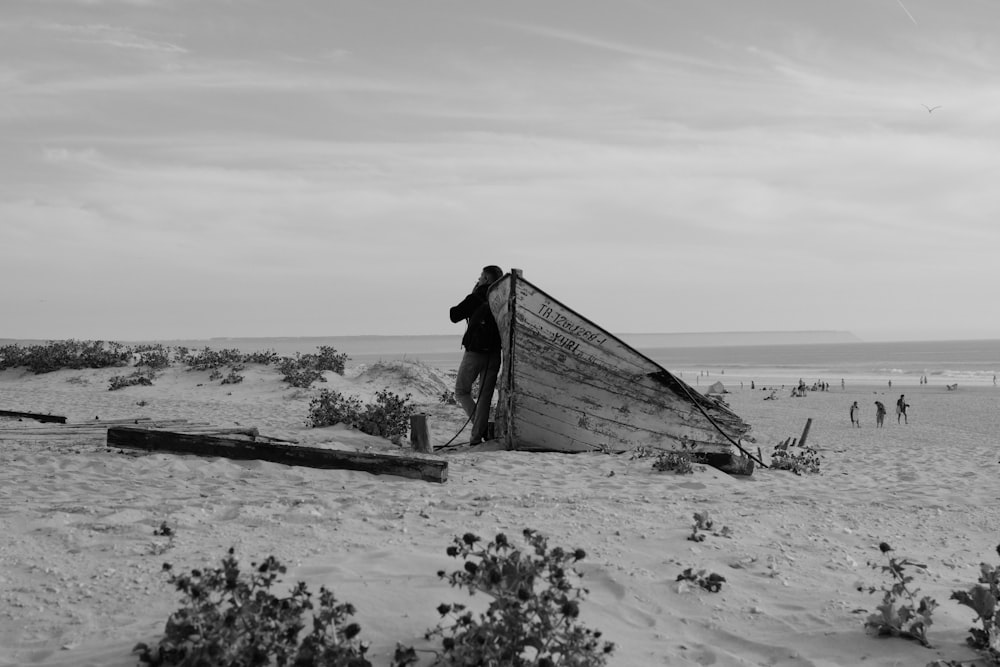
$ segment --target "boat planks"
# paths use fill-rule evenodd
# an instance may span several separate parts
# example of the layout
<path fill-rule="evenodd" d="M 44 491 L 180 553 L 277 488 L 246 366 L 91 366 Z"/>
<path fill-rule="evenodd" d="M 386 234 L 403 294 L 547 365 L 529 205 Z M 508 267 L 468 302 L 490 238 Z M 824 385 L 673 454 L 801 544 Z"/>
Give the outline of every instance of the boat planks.
<path fill-rule="evenodd" d="M 444 483 L 447 479 L 448 463 L 443 460 L 384 454 L 321 449 L 312 447 L 255 442 L 242 439 L 120 426 L 108 428 L 106 444 L 110 447 L 126 447 L 146 450 L 228 458 L 236 460 L 260 460 L 283 464 L 328 469 L 348 469 L 379 475 L 393 475 L 433 482 Z"/>
<path fill-rule="evenodd" d="M 747 432 L 750 427 L 721 403 L 703 396 L 648 358 L 527 281 L 516 270 L 492 286 L 488 297 L 504 344 L 504 360 L 498 384 L 500 391 L 498 414 L 499 435 L 511 449 L 561 451 L 627 451 L 637 447 L 725 456 L 733 455 L 733 441 Z"/>

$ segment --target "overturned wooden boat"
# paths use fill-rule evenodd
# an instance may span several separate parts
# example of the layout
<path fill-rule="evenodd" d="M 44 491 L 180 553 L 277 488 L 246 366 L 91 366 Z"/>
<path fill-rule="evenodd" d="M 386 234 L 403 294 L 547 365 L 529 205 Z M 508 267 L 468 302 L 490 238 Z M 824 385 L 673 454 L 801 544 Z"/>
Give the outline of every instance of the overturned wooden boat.
<path fill-rule="evenodd" d="M 499 395 L 496 422 L 496 436 L 510 450 L 581 452 L 598 451 L 617 453 L 639 449 L 688 453 L 694 459 L 735 474 L 751 474 L 755 458 L 739 442 L 751 428 L 718 399 L 702 395 L 667 370 L 532 284 L 515 269 L 492 286 L 488 298 L 502 337 L 503 363 L 498 382 Z"/>

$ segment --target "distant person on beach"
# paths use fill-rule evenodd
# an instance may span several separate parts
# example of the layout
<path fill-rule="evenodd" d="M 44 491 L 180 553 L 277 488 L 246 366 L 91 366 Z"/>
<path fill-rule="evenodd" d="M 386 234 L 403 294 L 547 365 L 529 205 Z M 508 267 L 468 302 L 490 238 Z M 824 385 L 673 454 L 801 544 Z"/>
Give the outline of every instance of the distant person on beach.
<path fill-rule="evenodd" d="M 876 411 L 876 419 L 877 427 L 879 428 L 883 427 L 884 423 L 884 419 L 886 414 L 886 410 L 884 404 L 880 401 L 875 401 Z"/>
<path fill-rule="evenodd" d="M 857 401 L 854 401 L 850 407 L 850 411 L 849 412 L 852 425 L 860 428 L 860 409 Z"/>
<path fill-rule="evenodd" d="M 902 417 L 903 423 L 908 423 L 907 414 L 906 410 L 909 406 L 905 401 L 905 395 L 901 395 L 896 404 L 897 423 L 899 423 Z"/>
<path fill-rule="evenodd" d="M 454 324 L 467 319 L 467 328 L 461 342 L 465 350 L 458 371 L 455 387 L 456 402 L 462 407 L 472 422 L 470 444 L 478 444 L 487 438 L 490 408 L 501 364 L 501 342 L 498 328 L 487 299 L 489 287 L 503 276 L 503 270 L 492 264 L 483 269 L 471 293 L 458 304 L 450 309 L 450 319 Z M 478 377 L 479 383 L 478 400 L 472 400 L 472 387 Z"/>

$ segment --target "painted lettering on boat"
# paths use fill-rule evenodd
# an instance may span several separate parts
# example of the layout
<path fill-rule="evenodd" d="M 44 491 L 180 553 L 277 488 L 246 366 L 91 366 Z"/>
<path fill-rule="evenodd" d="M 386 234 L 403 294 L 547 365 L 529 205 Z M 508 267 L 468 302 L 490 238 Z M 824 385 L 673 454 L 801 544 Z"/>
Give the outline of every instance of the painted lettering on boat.
<path fill-rule="evenodd" d="M 552 342 L 559 347 L 566 350 L 574 353 L 578 352 L 580 344 L 578 340 L 574 340 L 559 332 L 552 332 Z"/>
<path fill-rule="evenodd" d="M 602 345 L 607 342 L 607 337 L 600 332 L 596 332 L 589 329 L 576 323 L 565 315 L 557 311 L 548 304 L 543 303 L 538 307 L 537 314 L 542 318 L 572 335 L 585 340 L 590 343 L 596 345 Z"/>

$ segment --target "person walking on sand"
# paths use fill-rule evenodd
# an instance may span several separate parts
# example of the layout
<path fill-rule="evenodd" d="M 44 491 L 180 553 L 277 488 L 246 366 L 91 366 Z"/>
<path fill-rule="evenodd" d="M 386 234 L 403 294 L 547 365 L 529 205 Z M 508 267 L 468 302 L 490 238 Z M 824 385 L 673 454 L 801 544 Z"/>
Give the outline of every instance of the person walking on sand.
<path fill-rule="evenodd" d="M 478 444 L 487 438 L 490 408 L 501 364 L 501 341 L 498 328 L 487 299 L 488 288 L 503 276 L 503 270 L 491 264 L 483 269 L 471 293 L 458 304 L 450 309 L 450 319 L 454 324 L 467 319 L 467 328 L 461 343 L 465 350 L 458 371 L 455 387 L 456 402 L 462 407 L 472 422 L 471 444 Z M 472 387 L 478 377 L 479 383 L 478 400 L 472 400 Z"/>
<path fill-rule="evenodd" d="M 860 410 L 857 401 L 854 401 L 850 407 L 850 411 L 849 412 L 852 425 L 860 428 Z"/>
<path fill-rule="evenodd" d="M 899 399 L 897 400 L 896 405 L 897 423 L 899 423 L 902 417 L 903 423 L 908 424 L 907 413 L 906 411 L 909 406 L 905 401 L 905 395 L 901 394 Z"/>
<path fill-rule="evenodd" d="M 876 411 L 876 418 L 877 428 L 882 428 L 884 424 L 884 419 L 886 414 L 886 410 L 884 404 L 880 401 L 875 401 Z"/>

